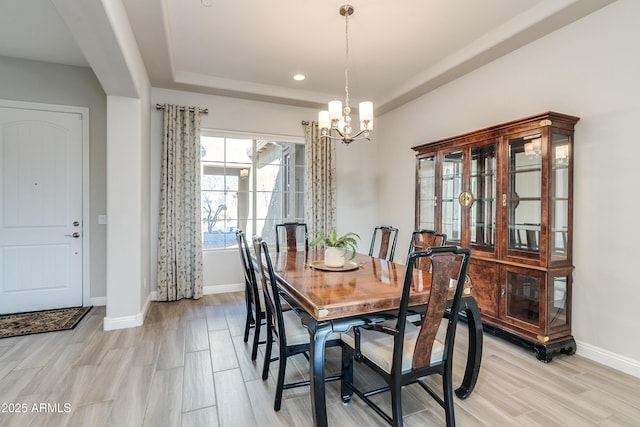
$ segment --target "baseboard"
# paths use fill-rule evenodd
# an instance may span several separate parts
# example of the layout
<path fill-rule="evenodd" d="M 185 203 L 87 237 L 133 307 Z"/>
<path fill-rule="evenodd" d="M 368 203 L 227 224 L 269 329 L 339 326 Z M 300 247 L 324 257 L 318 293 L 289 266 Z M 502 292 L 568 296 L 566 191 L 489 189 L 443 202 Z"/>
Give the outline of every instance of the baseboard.
<path fill-rule="evenodd" d="M 203 295 L 219 294 L 224 293 L 239 292 L 244 291 L 244 283 L 231 283 L 233 284 L 213 285 L 207 285 L 203 286 Z M 151 301 L 157 301 L 157 292 L 153 291 L 151 294 Z"/>
<path fill-rule="evenodd" d="M 106 296 L 102 296 L 104 297 L 96 297 L 90 298 L 90 305 L 94 306 L 106 306 Z"/>
<path fill-rule="evenodd" d="M 143 313 L 139 313 L 131 316 L 124 316 L 115 318 L 105 317 L 103 323 L 103 329 L 106 331 L 130 328 L 137 327 L 142 325 L 144 316 Z"/>
<path fill-rule="evenodd" d="M 245 290 L 245 284 L 243 283 L 234 284 L 214 285 L 203 286 L 203 294 L 205 295 L 225 293 L 238 292 Z"/>
<path fill-rule="evenodd" d="M 142 312 L 143 318 L 143 323 L 148 311 L 150 307 L 152 300 L 151 301 L 151 296 L 150 292 L 147 296 L 147 300 L 146 300 L 144 305 L 143 306 Z"/>
<path fill-rule="evenodd" d="M 131 316 L 125 316 L 114 318 L 106 317 L 105 315 L 103 322 L 103 329 L 106 331 L 130 328 L 142 326 L 151 302 L 150 295 L 145 302 L 141 312 Z"/>
<path fill-rule="evenodd" d="M 586 343 L 577 341 L 577 354 L 591 360 L 602 364 L 630 375 L 640 378 L 640 361 L 632 359 Z"/>

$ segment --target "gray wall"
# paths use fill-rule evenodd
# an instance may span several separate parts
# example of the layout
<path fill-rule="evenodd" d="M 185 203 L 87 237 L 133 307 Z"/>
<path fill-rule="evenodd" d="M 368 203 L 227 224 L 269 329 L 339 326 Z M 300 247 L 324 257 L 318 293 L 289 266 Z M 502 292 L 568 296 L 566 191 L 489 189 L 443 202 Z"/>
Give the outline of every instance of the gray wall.
<path fill-rule="evenodd" d="M 640 120 L 640 58 L 638 52 L 640 37 L 640 3 L 636 0 L 620 0 L 580 20 L 495 61 L 379 118 L 376 125 L 377 173 L 371 180 L 381 222 L 393 224 L 402 230 L 397 247 L 407 247 L 414 216 L 414 192 L 415 156 L 410 147 L 550 110 L 582 117 L 575 127 L 574 234 L 573 332 L 578 344 L 578 353 L 640 375 L 640 343 L 636 329 L 640 322 L 640 311 L 634 306 L 640 297 L 636 270 L 640 227 L 637 219 L 640 214 L 640 200 L 637 196 Z M 370 147 L 352 144 L 354 158 Z M 361 215 L 355 208 L 350 215 L 358 219 Z"/>
<path fill-rule="evenodd" d="M 19 101 L 72 106 L 89 108 L 90 136 L 90 212 L 89 224 L 91 240 L 90 245 L 90 297 L 103 305 L 106 294 L 106 225 L 98 225 L 98 215 L 106 213 L 106 95 L 91 69 L 87 68 L 61 65 L 4 57 L 0 57 L 0 99 Z"/>

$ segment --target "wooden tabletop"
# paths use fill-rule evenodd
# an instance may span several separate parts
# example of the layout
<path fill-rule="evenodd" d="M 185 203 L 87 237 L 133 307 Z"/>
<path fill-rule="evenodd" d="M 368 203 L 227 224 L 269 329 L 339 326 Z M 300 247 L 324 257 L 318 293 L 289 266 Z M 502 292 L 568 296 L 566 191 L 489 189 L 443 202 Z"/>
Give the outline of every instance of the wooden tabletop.
<path fill-rule="evenodd" d="M 359 254 L 352 261 L 358 264 L 358 268 L 350 271 L 325 271 L 311 267 L 312 262 L 322 258 L 322 252 L 313 249 L 307 252 L 281 252 L 274 254 L 273 259 L 275 274 L 281 288 L 295 300 L 303 309 L 317 320 L 329 320 L 359 315 L 369 314 L 398 308 L 406 269 L 404 265 L 365 255 Z M 414 278 L 410 298 L 410 305 L 426 304 L 429 294 L 431 275 L 418 269 L 414 269 Z M 469 287 L 464 292 L 469 293 Z"/>

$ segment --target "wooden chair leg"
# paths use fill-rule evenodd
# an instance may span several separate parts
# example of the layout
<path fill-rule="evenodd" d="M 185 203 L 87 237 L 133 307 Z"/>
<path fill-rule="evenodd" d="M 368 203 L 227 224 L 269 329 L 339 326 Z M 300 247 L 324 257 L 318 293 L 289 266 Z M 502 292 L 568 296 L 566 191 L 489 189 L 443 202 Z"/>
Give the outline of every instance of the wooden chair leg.
<path fill-rule="evenodd" d="M 353 390 L 346 383 L 353 384 L 353 357 L 354 353 L 350 347 L 343 344 L 342 347 L 342 368 L 341 391 L 341 396 L 344 404 L 349 403 L 353 394 Z"/>
<path fill-rule="evenodd" d="M 251 306 L 249 302 L 249 297 L 247 294 L 246 299 L 246 311 L 247 311 L 245 323 L 244 336 L 244 343 L 248 342 L 249 332 L 250 329 L 252 324 L 255 323 L 254 317 L 252 313 Z"/>
<path fill-rule="evenodd" d="M 272 346 L 273 338 L 270 326 L 267 323 L 267 336 L 264 357 L 263 370 L 262 377 L 263 381 L 267 380 L 269 372 L 269 366 L 270 366 Z"/>
<path fill-rule="evenodd" d="M 248 342 L 249 332 L 251 325 L 250 314 L 248 314 L 246 319 L 244 333 L 244 342 L 246 343 Z"/>
<path fill-rule="evenodd" d="M 455 423 L 454 404 L 453 395 L 452 376 L 450 368 L 443 373 L 443 397 L 446 422 L 446 427 L 455 427 Z"/>
<path fill-rule="evenodd" d="M 402 389 L 399 383 L 391 386 L 391 395 L 392 411 L 393 425 L 396 427 L 403 425 L 402 414 L 402 404 L 401 395 Z"/>
<path fill-rule="evenodd" d="M 255 361 L 257 357 L 258 348 L 262 323 L 262 316 L 258 313 L 256 313 L 255 318 L 257 319 L 255 323 L 253 342 L 252 348 L 251 359 L 253 361 Z"/>
<path fill-rule="evenodd" d="M 281 408 L 281 403 L 284 385 L 285 375 L 286 370 L 287 358 L 286 354 L 282 351 L 280 351 L 279 360 L 279 365 L 277 381 L 275 397 L 274 404 L 274 410 L 278 412 Z"/>

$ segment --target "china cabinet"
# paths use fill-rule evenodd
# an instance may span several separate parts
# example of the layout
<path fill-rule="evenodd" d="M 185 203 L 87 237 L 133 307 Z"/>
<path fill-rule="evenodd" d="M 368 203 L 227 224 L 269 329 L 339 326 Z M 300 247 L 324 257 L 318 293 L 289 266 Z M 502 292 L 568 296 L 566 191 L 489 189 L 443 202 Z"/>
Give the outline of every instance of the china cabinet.
<path fill-rule="evenodd" d="M 555 353 L 574 354 L 576 347 L 571 333 L 572 241 L 573 142 L 574 126 L 580 118 L 552 112 L 541 114 L 453 137 L 412 147 L 416 154 L 416 228 L 436 230 L 446 234 L 448 243 L 471 248 L 472 252 L 469 275 L 473 285 L 473 294 L 479 304 L 485 330 L 531 348 L 540 360 L 550 362 Z"/>

